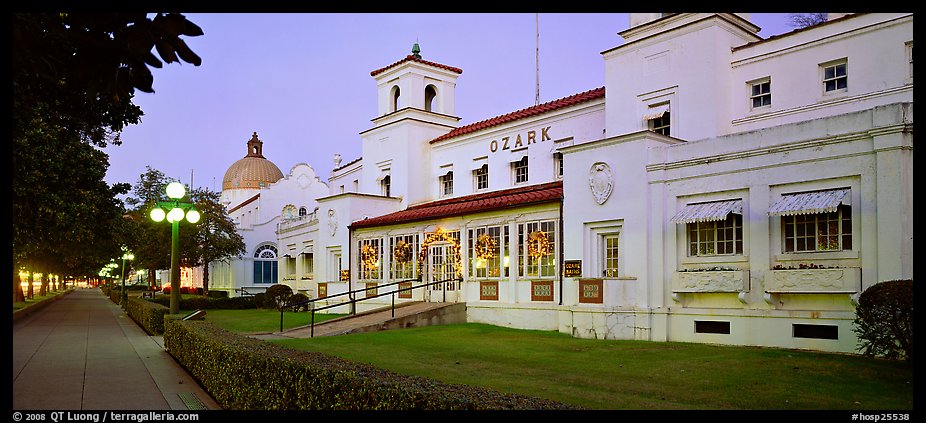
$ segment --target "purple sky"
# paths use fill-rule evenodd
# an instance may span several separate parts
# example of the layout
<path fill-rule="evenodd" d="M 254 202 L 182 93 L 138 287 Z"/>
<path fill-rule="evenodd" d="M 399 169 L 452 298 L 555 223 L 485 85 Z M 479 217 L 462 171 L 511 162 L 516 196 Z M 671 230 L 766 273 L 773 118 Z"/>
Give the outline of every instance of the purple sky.
<path fill-rule="evenodd" d="M 333 165 L 332 155 L 339 152 L 346 163 L 361 156 L 360 132 L 369 129 L 376 114 L 376 85 L 369 73 L 406 57 L 417 40 L 423 59 L 463 69 L 456 86 L 456 114 L 464 125 L 532 106 L 535 98 L 535 13 L 477 14 L 193 14 L 185 15 L 204 30 L 204 36 L 185 39 L 203 61 L 202 66 L 171 64 L 154 70 L 154 94 L 137 92 L 135 101 L 144 111 L 141 124 L 128 127 L 122 134 L 123 145 L 106 147 L 111 164 L 106 177 L 107 183 L 126 182 L 135 184 L 148 165 L 189 185 L 192 171 L 194 185 L 219 191 L 226 168 L 246 154 L 246 142 L 255 130 L 264 144 L 263 155 L 276 164 L 285 175 L 298 163 L 308 163 L 326 183 Z M 540 102 L 546 102 L 605 85 L 602 52 L 624 43 L 617 33 L 629 27 L 628 14 L 540 14 Z M 790 31 L 786 13 L 753 14 L 750 19 L 762 29 L 759 35 L 766 37 Z"/>

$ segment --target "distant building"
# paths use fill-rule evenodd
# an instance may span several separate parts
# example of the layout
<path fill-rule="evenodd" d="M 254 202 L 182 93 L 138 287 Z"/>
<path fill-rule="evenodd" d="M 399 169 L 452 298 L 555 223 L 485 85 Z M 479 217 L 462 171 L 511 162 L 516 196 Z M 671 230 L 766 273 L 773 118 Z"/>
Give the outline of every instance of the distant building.
<path fill-rule="evenodd" d="M 913 278 L 912 206 L 913 130 L 913 13 L 842 14 L 818 25 L 763 39 L 745 14 L 714 13 L 630 14 L 631 27 L 619 33 L 625 43 L 604 52 L 605 86 L 459 127 L 454 112 L 455 83 L 463 70 L 423 59 L 417 52 L 371 73 L 377 84 L 378 115 L 362 134 L 363 157 L 336 167 L 325 185 L 305 165 L 305 176 L 266 177 L 265 186 L 223 186 L 223 195 L 248 241 L 248 256 L 215 269 L 213 286 L 237 289 L 285 282 L 317 299 L 361 288 L 380 293 L 429 282 L 446 282 L 398 294 L 396 301 L 466 302 L 468 320 L 518 328 L 556 330 L 583 338 L 700 342 L 855 352 L 854 309 L 860 292 L 881 281 Z M 358 304 L 361 309 L 389 304 L 389 296 Z"/>

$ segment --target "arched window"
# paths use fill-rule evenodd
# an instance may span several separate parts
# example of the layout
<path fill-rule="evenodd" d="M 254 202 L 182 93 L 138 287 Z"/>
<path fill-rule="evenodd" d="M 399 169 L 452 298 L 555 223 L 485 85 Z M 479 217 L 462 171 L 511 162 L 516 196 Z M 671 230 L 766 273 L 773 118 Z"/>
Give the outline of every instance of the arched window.
<path fill-rule="evenodd" d="M 425 111 L 434 111 L 434 101 L 437 95 L 435 85 L 428 85 L 425 89 Z"/>
<path fill-rule="evenodd" d="M 300 207 L 298 211 L 298 216 L 302 217 L 307 215 L 307 209 L 304 207 Z"/>
<path fill-rule="evenodd" d="M 253 280 L 254 284 L 272 284 L 277 283 L 278 264 L 277 261 L 277 248 L 271 244 L 263 244 L 258 247 L 254 253 Z"/>
<path fill-rule="evenodd" d="M 390 111 L 393 112 L 397 111 L 399 109 L 400 89 L 397 85 L 392 88 L 392 94 L 391 98 L 392 102 Z"/>

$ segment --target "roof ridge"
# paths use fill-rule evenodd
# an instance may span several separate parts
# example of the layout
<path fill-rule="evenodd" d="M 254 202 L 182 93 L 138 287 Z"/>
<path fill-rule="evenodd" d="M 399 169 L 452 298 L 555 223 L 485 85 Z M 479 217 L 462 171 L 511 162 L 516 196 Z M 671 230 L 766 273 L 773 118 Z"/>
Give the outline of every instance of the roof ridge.
<path fill-rule="evenodd" d="M 562 180 L 528 186 L 471 195 L 445 200 L 438 200 L 386 214 L 352 222 L 348 227 L 357 228 L 381 226 L 427 220 L 516 207 L 559 201 L 563 199 Z"/>
<path fill-rule="evenodd" d="M 411 61 L 428 65 L 460 74 L 462 74 L 462 69 L 456 67 L 445 65 L 435 62 L 429 61 L 416 57 L 413 55 L 409 55 L 404 58 L 385 67 L 370 72 L 371 76 L 375 76 L 391 68 L 406 62 Z"/>
<path fill-rule="evenodd" d="M 604 97 L 605 93 L 605 88 L 603 86 L 568 96 L 525 108 L 512 112 L 462 126 L 452 130 L 445 134 L 431 140 L 431 144 L 447 139 L 495 126 L 532 116 L 553 111 L 574 105 Z"/>

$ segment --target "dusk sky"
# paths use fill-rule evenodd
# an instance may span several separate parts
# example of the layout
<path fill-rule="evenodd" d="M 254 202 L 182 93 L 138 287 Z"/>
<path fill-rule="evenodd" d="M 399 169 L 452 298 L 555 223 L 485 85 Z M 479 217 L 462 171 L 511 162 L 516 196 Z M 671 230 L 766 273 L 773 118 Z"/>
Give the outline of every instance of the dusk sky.
<path fill-rule="evenodd" d="M 192 172 L 193 185 L 219 191 L 226 168 L 247 154 L 246 143 L 254 131 L 264 143 L 262 153 L 287 175 L 297 163 L 308 163 L 326 184 L 337 152 L 346 163 L 361 156 L 360 132 L 371 128 L 376 114 L 376 84 L 370 72 L 403 59 L 417 41 L 423 59 L 463 69 L 457 81 L 455 110 L 461 126 L 535 105 L 535 13 L 476 14 L 190 14 L 184 14 L 203 29 L 205 35 L 184 39 L 202 59 L 202 66 L 175 63 L 153 70 L 155 94 L 136 92 L 135 102 L 145 112 L 140 124 L 127 127 L 122 135 L 123 145 L 105 148 L 111 159 L 106 181 L 136 183 L 147 165 L 189 185 Z M 540 102 L 545 102 L 604 86 L 604 65 L 601 52 L 624 43 L 617 33 L 629 28 L 628 14 L 539 14 Z M 751 21 L 763 29 L 758 34 L 764 38 L 791 31 L 786 13 L 752 14 Z"/>

